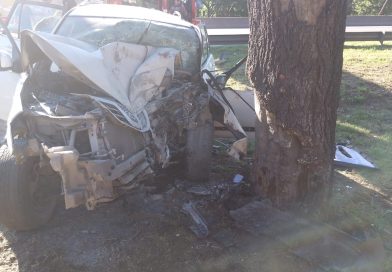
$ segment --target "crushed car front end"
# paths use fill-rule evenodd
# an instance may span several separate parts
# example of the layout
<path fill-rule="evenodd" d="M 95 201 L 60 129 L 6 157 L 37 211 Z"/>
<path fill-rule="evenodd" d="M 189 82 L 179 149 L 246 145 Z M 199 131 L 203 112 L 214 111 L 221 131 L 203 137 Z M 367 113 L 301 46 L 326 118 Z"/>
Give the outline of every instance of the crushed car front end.
<path fill-rule="evenodd" d="M 246 136 L 212 74 L 202 67 L 202 53 L 207 40 L 203 38 L 199 28 L 172 16 L 159 12 L 132 7 L 104 6 L 95 5 L 75 8 L 63 20 L 54 34 L 24 31 L 21 40 L 21 67 L 24 72 L 17 86 L 7 126 L 7 145 L 0 148 L 0 205 L 0 222 L 14 229 L 30 229 L 44 223 L 49 219 L 55 205 L 52 187 L 59 179 L 66 209 L 83 205 L 92 210 L 100 203 L 112 201 L 126 190 L 134 188 L 140 181 L 177 161 L 183 164 L 187 177 L 191 180 L 207 180 L 210 167 L 214 120 L 223 123 L 238 139 L 231 150 L 232 155 L 238 158 L 246 151 Z M 16 222 L 9 212 L 21 218 Z M 108 18 L 106 11 L 117 16 Z"/>
<path fill-rule="evenodd" d="M 156 48 L 145 46 L 120 43 L 111 43 L 96 50 L 90 48 L 82 50 L 79 43 L 70 39 L 30 32 L 25 32 L 23 40 L 25 51 L 25 66 L 30 68 L 28 76 L 21 81 L 16 97 L 8 126 L 7 137 L 8 146 L 18 161 L 22 162 L 27 157 L 39 157 L 42 165 L 46 164 L 61 175 L 66 208 L 74 208 L 84 203 L 88 209 L 93 209 L 99 203 L 113 200 L 125 189 L 131 188 L 141 179 L 157 170 L 168 166 L 172 158 L 184 151 L 186 131 L 199 125 L 201 112 L 208 111 L 209 98 L 207 88 L 197 81 L 185 80 L 181 74 L 178 78 L 174 66 L 174 62 L 178 52 L 170 48 Z M 87 62 L 96 62 L 94 69 L 83 65 Z M 124 71 L 128 72 L 127 78 L 121 79 Z M 116 89 L 113 80 L 120 81 Z M 127 84 L 121 84 L 121 80 Z"/>

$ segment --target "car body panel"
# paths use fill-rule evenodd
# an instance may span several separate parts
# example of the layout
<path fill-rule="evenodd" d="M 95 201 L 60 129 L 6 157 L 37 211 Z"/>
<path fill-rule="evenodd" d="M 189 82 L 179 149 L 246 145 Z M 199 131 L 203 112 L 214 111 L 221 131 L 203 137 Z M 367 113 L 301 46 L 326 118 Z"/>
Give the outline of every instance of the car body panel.
<path fill-rule="evenodd" d="M 109 25 L 103 31 L 102 41 L 88 43 L 79 36 L 80 40 L 55 34 L 23 31 L 21 35 L 21 48 L 22 78 L 17 86 L 7 128 L 7 145 L 19 163 L 27 157 L 39 157 L 41 165 L 49 166 L 61 176 L 66 208 L 72 208 L 83 204 L 89 209 L 94 209 L 97 204 L 113 200 L 124 190 L 132 188 L 146 176 L 169 166 L 176 156 L 192 156 L 191 152 L 186 153 L 187 135 L 197 128 L 209 126 L 212 130 L 211 107 L 216 109 L 213 115 L 232 131 L 238 140 L 232 146 L 230 154 L 237 158 L 246 153 L 247 138 L 232 109 L 220 91 L 216 89 L 208 78 L 202 76 L 205 72 L 203 68 L 214 69 L 213 56 L 202 57 L 206 41 L 199 28 L 186 22 L 178 23 L 176 18 L 161 12 L 146 11 L 139 37 L 134 44 L 117 33 L 116 25 L 123 22 L 115 19 L 113 28 Z M 73 9 L 64 19 L 57 30 L 60 34 L 61 27 L 66 28 L 66 20 L 79 18 L 71 14 L 83 14 L 90 10 L 85 7 Z M 112 7 L 95 5 L 90 9 L 127 10 L 132 17 L 134 12 L 146 9 L 130 7 Z M 87 35 L 97 35 L 96 31 L 87 29 Z M 180 36 L 167 35 L 178 31 L 183 32 Z M 160 15 L 156 20 L 150 17 L 149 13 Z M 197 50 L 188 52 L 190 46 Z M 124 18 L 127 24 L 131 18 Z M 196 37 L 192 41 L 186 37 Z M 174 47 L 164 47 L 165 43 Z M 209 77 L 215 77 L 208 71 Z"/>
<path fill-rule="evenodd" d="M 7 120 L 8 115 L 11 108 L 12 102 L 13 97 L 16 86 L 20 78 L 20 74 L 9 71 L 0 71 L 0 80 L 1 84 L 0 89 L 1 100 L 0 105 L 0 119 Z M 3 34 L 0 34 L 0 51 L 12 57 L 12 45 L 7 36 Z M 19 47 L 19 42 L 17 44 Z"/>
<path fill-rule="evenodd" d="M 149 9 L 141 7 L 105 4 L 94 4 L 92 5 L 80 6 L 71 10 L 67 15 L 68 16 L 93 17 L 99 17 L 103 18 L 107 17 L 114 18 L 129 18 L 143 20 L 148 20 L 159 22 L 164 22 L 169 24 L 181 26 L 186 27 L 194 27 L 194 25 L 189 22 L 182 20 L 177 16 L 157 10 L 153 9 Z"/>
<path fill-rule="evenodd" d="M 18 83 L 21 77 L 20 73 L 16 73 L 11 71 L 0 71 L 0 80 L 1 84 L 0 89 L 0 94 L 2 98 L 0 104 L 0 119 L 7 120 L 11 108 L 15 90 Z M 19 13 L 19 18 L 16 18 L 21 9 L 25 5 L 34 6 L 46 8 L 47 7 L 54 10 L 58 10 L 58 12 L 62 12 L 62 6 L 43 2 L 35 1 L 16 1 L 10 11 L 8 15 L 7 25 L 14 24 L 19 25 L 20 15 Z M 0 51 L 4 51 L 12 55 L 12 51 L 13 49 L 8 37 L 4 34 L 0 34 Z M 10 31 L 13 36 L 16 44 L 20 49 L 20 39 L 19 35 L 21 30 L 19 26 L 14 31 Z M 39 22 L 45 18 L 40 15 L 34 17 L 34 21 Z M 40 29 L 46 31 L 52 31 L 56 25 L 54 21 L 50 30 L 46 24 L 46 29 Z"/>

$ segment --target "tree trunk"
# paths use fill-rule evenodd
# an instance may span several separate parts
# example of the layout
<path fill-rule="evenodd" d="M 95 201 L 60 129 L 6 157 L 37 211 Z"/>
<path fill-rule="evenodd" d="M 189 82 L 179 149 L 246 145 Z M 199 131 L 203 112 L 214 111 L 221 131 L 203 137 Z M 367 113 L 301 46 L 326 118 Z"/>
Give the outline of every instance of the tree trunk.
<path fill-rule="evenodd" d="M 256 147 L 253 174 L 253 183 L 256 193 L 269 198 L 279 207 L 285 208 L 294 203 L 303 200 L 325 200 L 331 188 L 332 167 L 335 150 L 335 129 L 341 79 L 346 12 L 346 0 L 249 0 L 250 33 L 248 67 L 248 75 L 255 88 L 257 122 L 256 127 Z"/>

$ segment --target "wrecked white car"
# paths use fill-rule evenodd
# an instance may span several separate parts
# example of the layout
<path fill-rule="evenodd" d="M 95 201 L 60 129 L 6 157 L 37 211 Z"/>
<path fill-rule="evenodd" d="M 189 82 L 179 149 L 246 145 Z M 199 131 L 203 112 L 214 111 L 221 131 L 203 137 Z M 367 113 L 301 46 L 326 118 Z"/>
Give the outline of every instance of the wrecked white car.
<path fill-rule="evenodd" d="M 89 209 L 94 209 L 99 203 L 111 201 L 126 190 L 133 188 L 147 176 L 166 168 L 174 161 L 184 164 L 188 178 L 192 180 L 208 179 L 212 144 L 214 120 L 222 122 L 239 138 L 230 152 L 237 157 L 246 150 L 245 134 L 217 85 L 213 74 L 207 71 L 215 68 L 209 52 L 207 38 L 204 30 L 174 16 L 157 11 L 134 7 L 103 5 L 94 5 L 76 8 L 66 15 L 53 34 L 26 31 L 22 33 L 20 61 L 20 68 L 24 72 L 17 86 L 7 128 L 6 143 L 0 148 L 0 223 L 17 230 L 29 229 L 42 225 L 52 216 L 59 193 L 64 195 L 66 209 L 84 205 Z M 2 55 L 1 69 L 12 69 L 17 61 L 11 56 Z"/>

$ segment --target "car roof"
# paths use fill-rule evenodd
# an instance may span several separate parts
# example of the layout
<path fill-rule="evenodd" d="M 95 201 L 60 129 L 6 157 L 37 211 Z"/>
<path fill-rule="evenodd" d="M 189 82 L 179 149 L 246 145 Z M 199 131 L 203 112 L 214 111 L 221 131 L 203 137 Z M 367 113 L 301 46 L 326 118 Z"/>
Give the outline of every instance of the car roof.
<path fill-rule="evenodd" d="M 71 10 L 68 16 L 95 17 L 125 18 L 128 19 L 136 19 L 152 21 L 161 22 L 180 26 L 189 27 L 194 27 L 194 25 L 178 17 L 158 10 L 140 7 L 132 6 L 121 5 L 99 4 L 89 4 L 91 5 L 78 6 Z"/>

